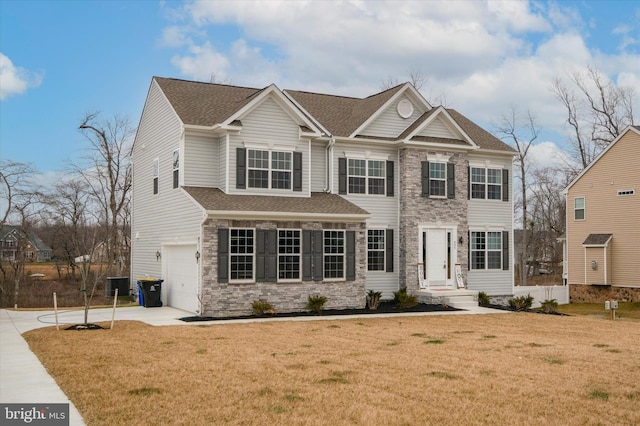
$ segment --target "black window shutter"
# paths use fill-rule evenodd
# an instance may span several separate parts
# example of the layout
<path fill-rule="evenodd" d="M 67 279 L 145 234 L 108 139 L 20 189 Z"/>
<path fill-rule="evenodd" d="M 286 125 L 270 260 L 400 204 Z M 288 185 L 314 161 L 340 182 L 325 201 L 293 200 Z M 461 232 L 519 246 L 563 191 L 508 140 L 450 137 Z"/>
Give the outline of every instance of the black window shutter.
<path fill-rule="evenodd" d="M 394 233 L 393 229 L 387 229 L 385 237 L 385 254 L 386 272 L 393 272 L 394 268 L 394 239 L 393 237 Z"/>
<path fill-rule="evenodd" d="M 229 267 L 229 229 L 225 228 L 218 228 L 218 283 L 227 283 L 229 279 L 228 269 Z"/>
<path fill-rule="evenodd" d="M 471 183 L 471 167 L 467 167 L 467 187 L 468 191 L 467 195 L 467 199 L 471 199 L 471 190 L 472 192 Z"/>
<path fill-rule="evenodd" d="M 302 191 L 302 152 L 293 152 L 293 191 Z"/>
<path fill-rule="evenodd" d="M 257 230 L 256 269 L 256 281 L 263 282 L 277 282 L 277 229 L 259 229 Z"/>
<path fill-rule="evenodd" d="M 315 281 L 322 281 L 324 277 L 323 247 L 323 230 L 314 230 L 312 240 L 312 279 Z"/>
<path fill-rule="evenodd" d="M 236 189 L 246 189 L 246 148 L 237 148 L 236 153 Z"/>
<path fill-rule="evenodd" d="M 386 163 L 387 185 L 387 189 L 386 194 L 389 198 L 394 196 L 394 162 L 392 161 L 387 161 Z"/>
<path fill-rule="evenodd" d="M 256 281 L 261 282 L 267 281 L 266 280 L 265 266 L 266 260 L 266 230 L 262 229 L 258 229 L 256 232 Z"/>
<path fill-rule="evenodd" d="M 509 235 L 508 231 L 503 231 L 502 234 L 502 248 L 503 262 L 502 269 L 505 270 L 509 270 Z"/>
<path fill-rule="evenodd" d="M 446 175 L 447 183 L 447 198 L 452 199 L 456 198 L 455 197 L 455 164 L 453 163 L 447 163 L 447 177 Z"/>
<path fill-rule="evenodd" d="M 312 264 L 313 260 L 312 255 L 312 230 L 302 230 L 302 278 L 305 282 L 313 279 L 312 271 Z"/>
<path fill-rule="evenodd" d="M 420 194 L 424 197 L 428 197 L 430 193 L 429 182 L 429 162 L 427 161 L 422 161 L 421 164 L 421 174 L 422 190 L 422 194 Z"/>
<path fill-rule="evenodd" d="M 467 252 L 468 258 L 468 270 L 471 270 L 472 255 L 471 252 L 471 232 L 469 231 L 467 232 L 468 254 Z"/>
<path fill-rule="evenodd" d="M 346 231 L 346 278 L 348 281 L 352 281 L 356 279 L 356 240 L 355 231 Z"/>
<path fill-rule="evenodd" d="M 502 200 L 505 201 L 509 201 L 509 170 L 507 169 L 503 169 L 502 172 Z"/>
<path fill-rule="evenodd" d="M 339 171 L 338 169 L 339 175 L 339 194 L 347 194 L 347 158 L 338 158 L 339 165 Z"/>

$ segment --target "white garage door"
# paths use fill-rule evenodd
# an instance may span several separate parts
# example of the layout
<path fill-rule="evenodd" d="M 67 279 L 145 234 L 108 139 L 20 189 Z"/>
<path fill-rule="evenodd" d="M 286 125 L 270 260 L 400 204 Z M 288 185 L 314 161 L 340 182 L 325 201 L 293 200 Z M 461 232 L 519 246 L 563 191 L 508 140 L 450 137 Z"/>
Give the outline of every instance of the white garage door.
<path fill-rule="evenodd" d="M 162 291 L 167 305 L 187 311 L 195 313 L 198 309 L 197 279 L 198 275 L 198 264 L 195 257 L 196 249 L 196 244 L 192 245 L 163 246 L 163 260 L 166 262 L 165 279 L 162 285 Z"/>

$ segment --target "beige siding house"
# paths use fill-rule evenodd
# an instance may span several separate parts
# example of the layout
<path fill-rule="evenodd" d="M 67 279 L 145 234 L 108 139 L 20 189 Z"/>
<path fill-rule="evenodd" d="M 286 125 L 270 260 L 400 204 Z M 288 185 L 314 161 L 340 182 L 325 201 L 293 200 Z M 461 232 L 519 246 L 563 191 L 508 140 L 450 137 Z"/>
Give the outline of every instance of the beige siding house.
<path fill-rule="evenodd" d="M 430 105 L 411 84 L 406 83 L 365 98 L 357 98 L 279 89 L 274 84 L 260 89 L 153 77 L 133 147 L 132 280 L 149 276 L 163 279 L 162 303 L 207 316 L 229 316 L 250 314 L 252 302 L 264 298 L 280 312 L 303 311 L 309 295 L 324 295 L 329 309 L 361 308 L 365 305 L 367 290 L 380 291 L 387 300 L 402 286 L 425 302 L 462 306 L 481 291 L 499 300 L 513 296 L 513 199 L 511 177 L 514 150 L 453 109 Z"/>
<path fill-rule="evenodd" d="M 599 155 L 565 190 L 567 206 L 566 259 L 567 276 L 572 302 L 601 301 L 611 299 L 640 301 L 640 126 L 630 126 Z"/>

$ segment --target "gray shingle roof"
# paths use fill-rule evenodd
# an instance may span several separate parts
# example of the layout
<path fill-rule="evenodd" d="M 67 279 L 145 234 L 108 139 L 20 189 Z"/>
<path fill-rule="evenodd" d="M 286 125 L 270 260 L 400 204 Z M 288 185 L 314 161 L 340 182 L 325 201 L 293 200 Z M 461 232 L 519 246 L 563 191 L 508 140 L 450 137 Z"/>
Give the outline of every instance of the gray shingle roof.
<path fill-rule="evenodd" d="M 601 246 L 607 244 L 610 239 L 612 238 L 613 234 L 589 234 L 588 236 L 583 243 L 583 245 L 592 245 Z"/>
<path fill-rule="evenodd" d="M 247 212 L 289 213 L 346 216 L 363 216 L 363 221 L 369 213 L 338 195 L 334 194 L 315 192 L 311 193 L 311 197 L 264 196 L 258 195 L 229 195 L 217 188 L 197 187 L 183 187 L 186 192 L 207 211 Z"/>
<path fill-rule="evenodd" d="M 210 126 L 222 123 L 254 99 L 263 89 L 242 87 L 158 77 L 154 78 L 184 124 Z M 405 86 L 403 84 L 365 98 L 356 98 L 291 90 L 285 91 L 317 121 L 334 135 L 345 137 L 349 136 Z M 489 150 L 515 152 L 512 148 L 452 108 L 447 110 L 449 114 L 480 148 Z M 396 139 L 401 139 L 426 120 L 436 108 L 425 113 Z M 458 143 L 450 141 L 446 143 Z"/>

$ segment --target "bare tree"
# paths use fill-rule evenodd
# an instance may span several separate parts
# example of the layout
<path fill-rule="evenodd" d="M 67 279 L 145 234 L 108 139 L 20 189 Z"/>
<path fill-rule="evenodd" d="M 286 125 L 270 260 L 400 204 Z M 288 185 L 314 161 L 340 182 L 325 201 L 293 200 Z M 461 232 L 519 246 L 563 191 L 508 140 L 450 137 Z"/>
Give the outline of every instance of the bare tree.
<path fill-rule="evenodd" d="M 126 206 L 129 201 L 132 179 L 130 155 L 134 130 L 126 117 L 116 116 L 109 120 L 99 120 L 97 112 L 85 116 L 80 125 L 79 129 L 90 144 L 89 152 L 83 163 L 74 165 L 74 169 L 83 179 L 87 185 L 92 201 L 99 204 L 101 212 L 98 221 L 106 228 L 104 246 L 108 263 L 116 262 L 117 275 L 121 275 L 125 265 L 120 240 L 123 235 L 121 229 L 123 212 L 127 211 Z"/>
<path fill-rule="evenodd" d="M 607 79 L 594 67 L 589 66 L 586 72 L 575 72 L 569 78 L 569 84 L 559 77 L 554 78 L 550 89 L 565 108 L 567 113 L 567 123 L 571 131 L 570 141 L 574 155 L 583 170 L 592 160 L 628 126 L 634 124 L 634 115 L 633 106 L 635 94 L 633 87 L 619 87 Z"/>
<path fill-rule="evenodd" d="M 428 79 L 424 74 L 421 68 L 415 68 L 409 71 L 409 81 L 419 92 L 423 87 L 427 83 Z M 387 90 L 401 84 L 397 78 L 390 75 L 381 82 L 381 90 Z"/>
<path fill-rule="evenodd" d="M 527 249 L 528 245 L 528 230 L 529 226 L 527 206 L 527 178 L 529 171 L 529 165 L 527 161 L 527 156 L 530 149 L 539 134 L 540 130 L 531 111 L 527 111 L 526 118 L 522 119 L 519 112 L 515 106 L 512 106 L 507 114 L 503 114 L 498 124 L 494 125 L 498 134 L 516 149 L 516 162 L 518 170 L 518 179 L 520 180 L 521 202 L 521 223 L 523 235 L 522 242 L 521 258 L 519 260 L 519 267 L 520 281 L 521 285 L 526 286 L 528 270 L 528 265 L 527 261 L 528 257 Z"/>

